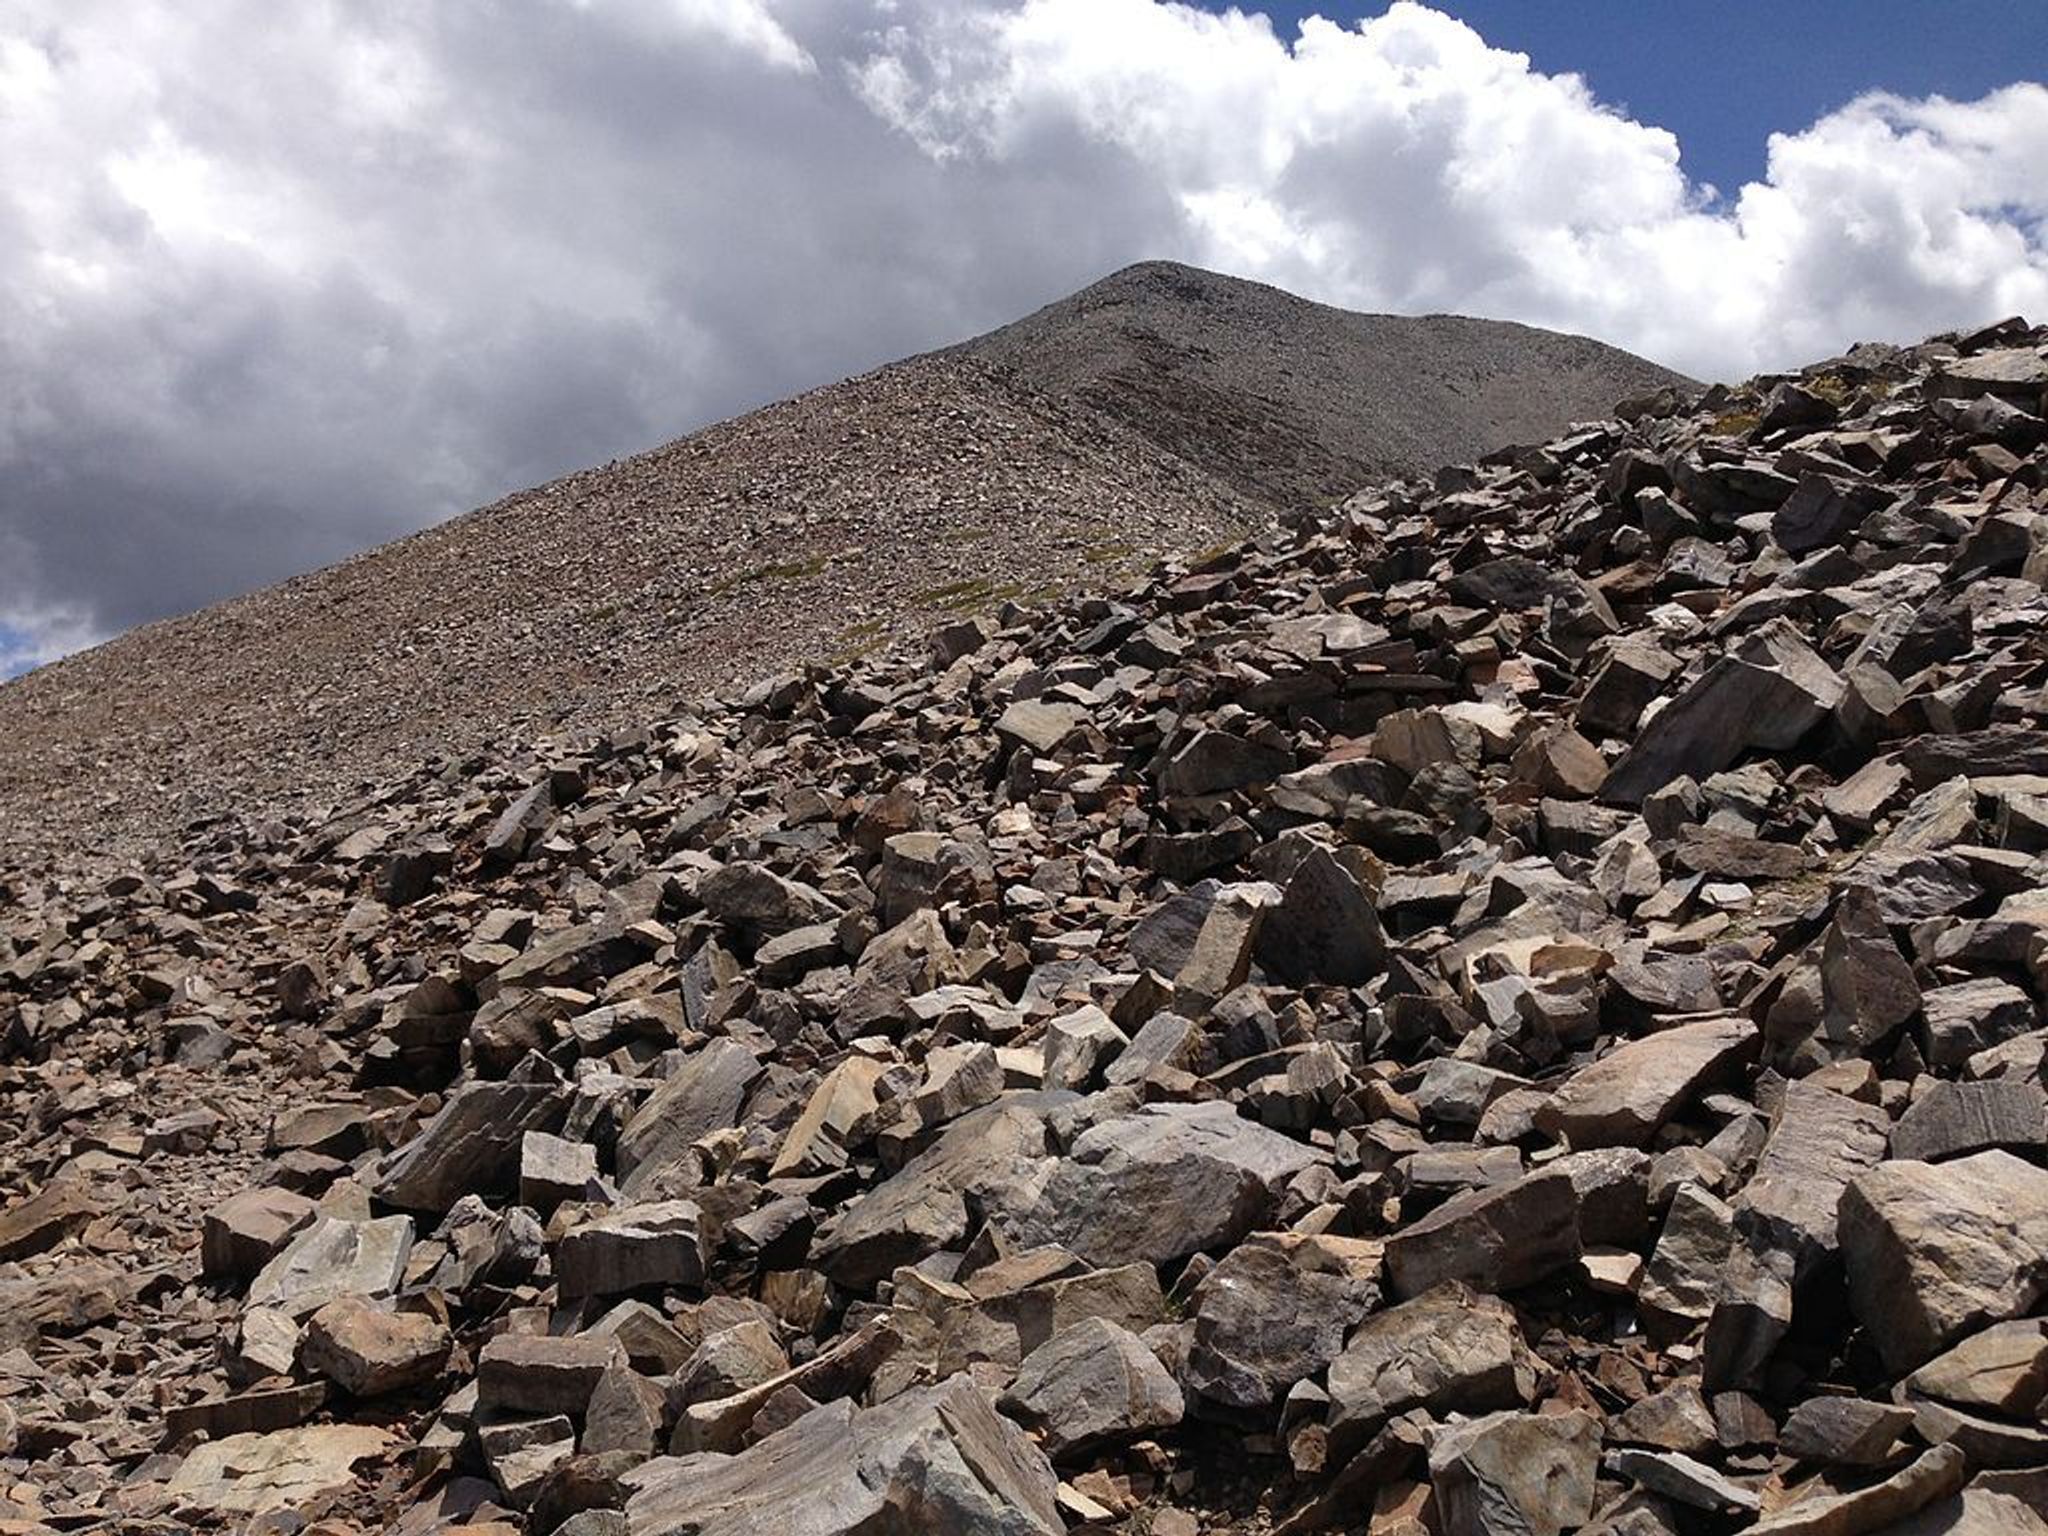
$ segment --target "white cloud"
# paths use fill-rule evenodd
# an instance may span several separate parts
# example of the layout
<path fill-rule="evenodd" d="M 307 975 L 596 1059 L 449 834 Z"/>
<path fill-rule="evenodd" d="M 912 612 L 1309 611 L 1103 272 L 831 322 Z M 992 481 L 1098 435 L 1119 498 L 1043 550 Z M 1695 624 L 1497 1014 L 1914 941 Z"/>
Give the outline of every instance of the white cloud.
<path fill-rule="evenodd" d="M 1576 76 L 1544 76 L 1451 18 L 1406 2 L 1351 29 L 1316 20 L 1284 39 L 1262 17 L 1139 0 L 510 0 L 496 7 L 16 0 L 0 24 L 0 616 L 8 664 L 290 573 L 573 466 L 625 452 L 736 409 L 999 322 L 1132 259 L 1173 255 L 1360 308 L 1461 310 L 1587 331 L 1698 373 L 1727 376 L 2017 311 L 2048 315 L 2048 88 L 2021 85 L 1970 103 L 1871 96 L 1770 143 L 1767 177 L 1717 202 L 1684 180 L 1672 136 L 1600 105 Z"/>

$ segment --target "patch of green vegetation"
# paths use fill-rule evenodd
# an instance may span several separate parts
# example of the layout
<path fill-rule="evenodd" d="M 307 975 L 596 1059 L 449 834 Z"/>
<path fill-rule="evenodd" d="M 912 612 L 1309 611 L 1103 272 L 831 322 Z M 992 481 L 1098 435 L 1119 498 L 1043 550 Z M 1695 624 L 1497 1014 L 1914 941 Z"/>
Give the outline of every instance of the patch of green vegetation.
<path fill-rule="evenodd" d="M 1007 601 L 1034 597 L 1034 590 L 1020 582 L 999 582 L 983 577 L 947 583 L 912 594 L 913 602 L 963 616 L 981 612 Z"/>
<path fill-rule="evenodd" d="M 1082 552 L 1082 559 L 1089 564 L 1108 564 L 1121 561 L 1137 553 L 1135 547 L 1127 542 L 1111 540 L 1085 545 Z"/>
<path fill-rule="evenodd" d="M 782 582 L 806 579 L 820 574 L 830 566 L 835 556 L 831 553 L 825 553 L 800 561 L 767 564 L 733 574 L 714 583 L 708 589 L 710 595 L 717 596 L 726 594 L 740 587 L 758 582 Z"/>
<path fill-rule="evenodd" d="M 1810 393 L 1839 408 L 1847 402 L 1855 392 L 1854 388 L 1838 374 L 1830 372 L 1819 375 L 1806 381 L 1805 386 Z"/>

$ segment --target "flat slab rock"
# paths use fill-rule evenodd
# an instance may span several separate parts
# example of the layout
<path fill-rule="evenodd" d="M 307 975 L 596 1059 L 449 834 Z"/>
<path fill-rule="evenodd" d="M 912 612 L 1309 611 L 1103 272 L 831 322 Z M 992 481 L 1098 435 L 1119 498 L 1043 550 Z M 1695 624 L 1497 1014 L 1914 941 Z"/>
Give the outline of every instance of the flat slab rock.
<path fill-rule="evenodd" d="M 1571 1075 L 1536 1113 L 1537 1125 L 1562 1137 L 1574 1148 L 1645 1145 L 1664 1123 L 1688 1105 L 1702 1086 L 1725 1074 L 1757 1048 L 1760 1032 L 1745 1018 L 1720 1018 L 1679 1025 L 1624 1044 Z"/>
<path fill-rule="evenodd" d="M 862 1536 L 881 1529 L 884 1510 L 894 1511 L 887 1528 L 911 1536 L 942 1536 L 971 1531 L 1000 1536 L 1063 1536 L 1056 1475 L 1042 1452 L 963 1375 L 904 1395 L 862 1410 L 843 1400 L 823 1405 L 736 1455 L 708 1453 L 652 1460 L 627 1475 L 626 1516 L 632 1536 Z"/>
<path fill-rule="evenodd" d="M 356 1482 L 358 1466 L 389 1453 L 398 1443 L 386 1431 L 359 1425 L 300 1426 L 264 1434 L 241 1434 L 202 1444 L 187 1455 L 168 1484 L 167 1491 L 178 1507 L 222 1515 L 256 1515 L 295 1508 L 349 1488 Z"/>

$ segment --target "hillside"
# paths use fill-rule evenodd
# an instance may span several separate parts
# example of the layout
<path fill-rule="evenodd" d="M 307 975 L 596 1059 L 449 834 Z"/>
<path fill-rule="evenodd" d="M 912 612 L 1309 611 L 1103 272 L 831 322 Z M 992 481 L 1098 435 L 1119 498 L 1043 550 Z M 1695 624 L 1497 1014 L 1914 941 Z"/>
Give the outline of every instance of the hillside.
<path fill-rule="evenodd" d="M 735 698 L 670 703 L 602 741 L 569 734 L 392 775 L 333 817 L 224 819 L 113 872 L 26 870 L 0 845 L 0 1498 L 0 1534 L 458 1536 L 2048 1536 L 2048 332 L 2012 321 L 1600 423 L 1422 486 L 1390 486 L 1125 586 L 1023 605 Z"/>
<path fill-rule="evenodd" d="M 849 656 L 938 618 L 1132 575 L 1160 555 L 1198 550 L 1388 471 L 1419 471 L 1550 433 L 1675 376 L 1595 343 L 1492 322 L 1350 316 L 1235 280 L 1154 263 L 1119 274 L 1001 332 L 786 401 L 639 456 L 574 474 L 330 568 L 121 638 L 0 687 L 0 839 L 19 847 L 112 846 L 225 810 L 330 804 L 363 780 L 549 724 L 598 729 L 643 717 L 651 706 L 804 662 Z"/>
<path fill-rule="evenodd" d="M 1430 471 L 1505 444 L 1542 442 L 1573 420 L 1604 416 L 1617 401 L 1683 381 L 1669 371 L 1591 339 L 1509 323 L 1443 315 L 1415 317 L 1355 313 L 1308 301 L 1275 288 L 1165 261 L 1130 267 L 1068 298 L 956 349 L 1038 392 L 1086 405 L 1249 496 L 1284 506 L 1323 504 L 1381 476 Z"/>

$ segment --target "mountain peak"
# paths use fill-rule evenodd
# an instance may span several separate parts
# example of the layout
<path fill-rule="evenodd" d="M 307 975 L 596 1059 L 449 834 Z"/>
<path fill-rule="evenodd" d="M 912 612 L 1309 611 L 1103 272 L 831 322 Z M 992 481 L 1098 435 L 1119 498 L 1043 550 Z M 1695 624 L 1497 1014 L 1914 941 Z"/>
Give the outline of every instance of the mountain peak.
<path fill-rule="evenodd" d="M 1385 474 L 1425 471 L 1514 442 L 1534 442 L 1677 376 L 1595 342 L 1486 321 L 1354 315 L 1253 283 L 1168 261 L 1137 263 L 990 334 L 786 401 L 623 461 L 580 472 L 289 583 L 136 632 L 0 687 L 0 823 L 23 840 L 112 844 L 230 804 L 317 803 L 368 776 L 549 720 L 600 730 L 646 717 L 651 701 L 758 677 L 777 667 L 852 654 L 967 612 L 1118 582 L 1165 556 L 1227 542 L 1284 514 L 1324 506 Z"/>

